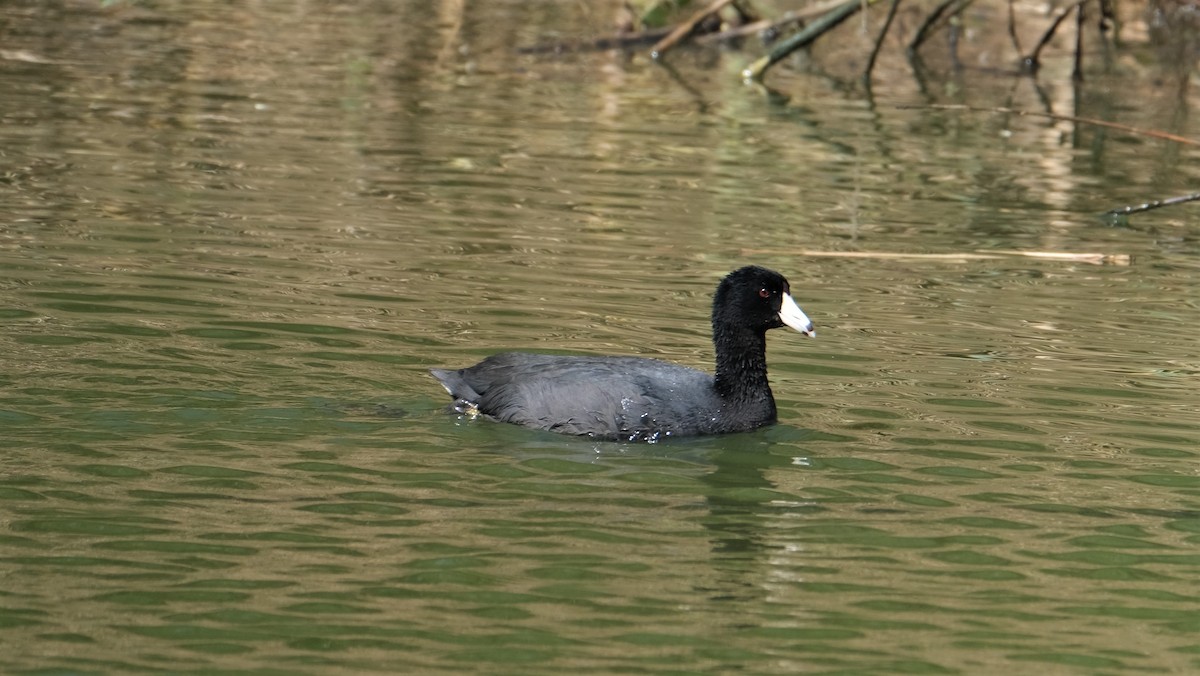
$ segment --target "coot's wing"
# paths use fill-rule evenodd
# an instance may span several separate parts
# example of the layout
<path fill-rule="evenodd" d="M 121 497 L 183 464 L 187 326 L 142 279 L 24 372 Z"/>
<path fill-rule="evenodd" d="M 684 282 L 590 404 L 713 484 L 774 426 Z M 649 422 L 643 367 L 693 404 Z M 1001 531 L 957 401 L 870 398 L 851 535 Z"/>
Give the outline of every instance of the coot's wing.
<path fill-rule="evenodd" d="M 476 366 L 438 376 L 455 397 L 474 403 L 481 412 L 502 421 L 561 433 L 623 439 L 641 439 L 654 435 L 695 434 L 706 420 L 711 419 L 717 405 L 708 373 L 658 360 L 629 357 L 574 357 L 509 353 L 488 358 Z"/>

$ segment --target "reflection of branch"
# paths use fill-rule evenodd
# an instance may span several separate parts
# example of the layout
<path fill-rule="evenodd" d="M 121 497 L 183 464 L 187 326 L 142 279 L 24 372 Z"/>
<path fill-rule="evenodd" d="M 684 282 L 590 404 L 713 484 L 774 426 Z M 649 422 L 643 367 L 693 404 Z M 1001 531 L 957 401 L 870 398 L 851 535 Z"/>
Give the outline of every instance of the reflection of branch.
<path fill-rule="evenodd" d="M 463 0 L 458 0 L 441 7 L 443 14 L 452 13 L 450 17 L 442 16 L 442 25 L 446 27 L 443 43 L 437 54 L 436 61 L 439 70 L 456 52 L 456 44 L 460 44 L 465 10 Z"/>
<path fill-rule="evenodd" d="M 1021 116 L 1041 117 L 1059 121 L 1065 121 L 1103 127 L 1117 130 L 1136 135 L 1140 135 L 1195 146 L 1200 146 L 1200 141 L 1162 131 L 1141 129 L 1121 124 L 1093 118 L 1088 118 L 1044 112 L 1021 110 L 1003 107 L 985 108 L 956 104 L 911 105 L 901 104 L 894 107 L 901 109 L 923 109 L 1010 114 Z"/>
<path fill-rule="evenodd" d="M 1108 211 L 1103 215 L 1118 217 L 1148 211 L 1159 208 L 1181 204 L 1200 200 L 1200 193 L 1194 193 L 1192 194 L 1160 200 L 1156 200 L 1138 205 L 1115 208 Z"/>
<path fill-rule="evenodd" d="M 678 71 L 666 60 L 660 60 L 656 63 L 667 73 L 669 77 L 687 93 L 694 98 L 697 106 L 697 112 L 704 114 L 708 113 L 711 107 L 709 103 L 705 100 L 702 92 L 692 85 L 680 75 Z"/>
<path fill-rule="evenodd" d="M 585 43 L 571 43 L 567 42 L 545 43 L 517 48 L 517 54 L 552 54 L 582 51 L 598 51 L 614 49 L 626 49 L 657 41 L 670 33 L 670 28 L 657 28 L 640 32 L 614 35 L 598 38 Z"/>

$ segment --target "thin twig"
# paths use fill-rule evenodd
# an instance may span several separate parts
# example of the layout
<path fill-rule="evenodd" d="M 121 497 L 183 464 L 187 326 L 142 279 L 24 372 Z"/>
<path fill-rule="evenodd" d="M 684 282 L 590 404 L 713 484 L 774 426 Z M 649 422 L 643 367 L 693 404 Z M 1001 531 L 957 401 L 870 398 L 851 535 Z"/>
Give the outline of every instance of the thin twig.
<path fill-rule="evenodd" d="M 1143 136 L 1194 146 L 1200 146 L 1200 141 L 1162 131 L 1142 129 L 1099 119 L 1057 114 L 1048 112 L 1020 110 L 1004 107 L 983 108 L 958 104 L 945 104 L 913 105 L 899 104 L 895 107 L 902 109 L 924 109 L 991 113 L 1010 114 L 1020 116 L 1040 117 L 1049 119 L 1103 127 Z"/>
<path fill-rule="evenodd" d="M 829 0 L 800 10 L 785 12 L 780 18 L 773 20 L 762 20 L 735 27 L 716 33 L 704 35 L 697 38 L 697 43 L 718 42 L 759 33 L 768 33 L 780 30 L 789 24 L 817 17 L 843 4 L 846 0 Z"/>
<path fill-rule="evenodd" d="M 1070 252 L 1031 251 L 1006 250 L 991 250 L 989 253 L 999 257 L 1005 256 L 1010 257 L 1020 257 L 1047 260 L 1089 263 L 1089 264 L 1130 265 L 1132 261 L 1132 256 L 1128 254 L 1076 253 Z"/>
<path fill-rule="evenodd" d="M 863 77 L 865 81 L 869 84 L 873 69 L 885 38 L 889 31 L 892 24 L 901 0 L 892 0 L 885 22 L 876 41 L 868 61 Z"/>
<path fill-rule="evenodd" d="M 1039 59 L 1041 50 L 1046 46 L 1053 37 L 1059 26 L 1074 9 L 1091 0 L 1076 0 L 1058 15 L 1047 30 L 1043 35 L 1031 53 L 1023 59 L 1023 65 L 1027 72 L 1033 73 L 1037 71 L 1040 66 Z"/>
<path fill-rule="evenodd" d="M 692 15 L 689 19 L 680 24 L 665 37 L 653 46 L 650 53 L 651 57 L 657 59 L 662 57 L 664 53 L 692 34 L 700 23 L 730 4 L 731 0 L 713 0 L 708 6 Z"/>
<path fill-rule="evenodd" d="M 962 262 L 982 260 L 998 260 L 1016 257 L 1042 260 L 1126 266 L 1131 264 L 1133 258 L 1128 254 L 1113 254 L 1006 250 L 977 250 L 973 252 L 949 253 L 919 253 L 846 251 L 798 250 L 788 252 L 795 255 L 813 257 L 892 260 L 900 261 L 919 260 L 954 262 Z M 743 250 L 744 256 L 767 252 L 755 250 Z"/>
<path fill-rule="evenodd" d="M 790 16 L 781 21 L 760 20 L 697 37 L 696 42 L 700 44 L 730 40 L 771 30 L 775 26 L 782 25 L 798 19 Z"/>
<path fill-rule="evenodd" d="M 1138 205 L 1115 208 L 1105 212 L 1106 216 L 1126 216 L 1135 213 L 1139 213 L 1156 209 L 1200 200 L 1200 193 L 1193 193 L 1188 195 L 1160 200 L 1156 200 Z"/>
<path fill-rule="evenodd" d="M 765 56 L 757 60 L 742 73 L 746 80 L 761 81 L 766 70 L 795 51 L 805 47 L 850 17 L 866 5 L 872 4 L 878 0 L 846 0 L 809 24 L 800 31 L 786 39 L 781 41 Z"/>

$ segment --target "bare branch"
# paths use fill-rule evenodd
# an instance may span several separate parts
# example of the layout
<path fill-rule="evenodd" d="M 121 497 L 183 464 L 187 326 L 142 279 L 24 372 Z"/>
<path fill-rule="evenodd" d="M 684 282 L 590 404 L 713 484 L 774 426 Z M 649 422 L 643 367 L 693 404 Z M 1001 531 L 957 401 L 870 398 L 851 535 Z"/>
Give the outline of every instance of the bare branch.
<path fill-rule="evenodd" d="M 708 6 L 692 15 L 688 20 L 680 24 L 665 37 L 653 46 L 650 53 L 652 58 L 658 59 L 662 57 L 664 53 L 694 33 L 699 24 L 728 5 L 733 0 L 714 0 Z"/>
<path fill-rule="evenodd" d="M 901 0 L 892 0 L 885 22 L 876 41 L 870 56 L 863 76 L 865 81 L 869 84 L 873 69 L 885 38 L 889 31 L 892 24 Z"/>
<path fill-rule="evenodd" d="M 1084 253 L 1066 252 L 1005 250 L 978 250 L 971 252 L 947 253 L 921 253 L 849 251 L 800 250 L 789 252 L 795 255 L 811 257 L 868 259 L 907 261 L 919 260 L 958 263 L 981 260 L 998 260 L 1008 258 L 1028 258 L 1052 261 L 1083 263 L 1097 265 L 1111 265 L 1126 266 L 1132 264 L 1132 256 L 1125 254 Z M 757 250 L 743 250 L 743 254 L 750 255 L 768 252 Z"/>
<path fill-rule="evenodd" d="M 869 4 L 872 4 L 878 0 L 847 0 L 806 26 L 799 32 L 781 41 L 765 56 L 759 59 L 743 72 L 743 77 L 748 80 L 761 81 L 767 69 L 799 49 L 806 47 L 827 32 L 831 30 Z"/>
<path fill-rule="evenodd" d="M 908 53 L 913 56 L 934 30 L 935 26 L 955 2 L 960 4 L 949 16 L 958 14 L 971 4 L 974 0 L 944 0 L 926 19 L 919 28 L 908 48 Z"/>
<path fill-rule="evenodd" d="M 1090 0 L 1077 0 L 1062 11 L 1054 20 L 1050 26 L 1044 33 L 1042 37 L 1031 53 L 1023 59 L 1022 65 L 1027 72 L 1033 73 L 1037 71 L 1040 66 L 1039 60 L 1041 51 L 1050 41 L 1061 24 L 1072 11 Z"/>

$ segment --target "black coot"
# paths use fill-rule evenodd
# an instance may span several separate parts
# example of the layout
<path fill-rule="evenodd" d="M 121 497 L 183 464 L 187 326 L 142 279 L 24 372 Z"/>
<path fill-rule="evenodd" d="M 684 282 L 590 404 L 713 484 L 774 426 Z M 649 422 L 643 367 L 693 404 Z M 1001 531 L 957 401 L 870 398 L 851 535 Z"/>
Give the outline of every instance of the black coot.
<path fill-rule="evenodd" d="M 614 440 L 656 441 L 664 437 L 739 432 L 774 423 L 777 409 L 768 382 L 765 355 L 765 331 L 786 325 L 809 336 L 815 335 L 812 323 L 792 298 L 788 281 L 782 275 L 762 267 L 750 266 L 732 272 L 720 282 L 713 300 L 712 323 L 716 360 L 716 375 L 656 359 L 631 357 L 558 356 L 524 353 L 505 353 L 488 357 L 476 365 L 458 370 L 431 370 L 433 374 L 455 399 L 454 408 L 461 412 L 476 412 L 500 421 L 561 433 Z"/>

